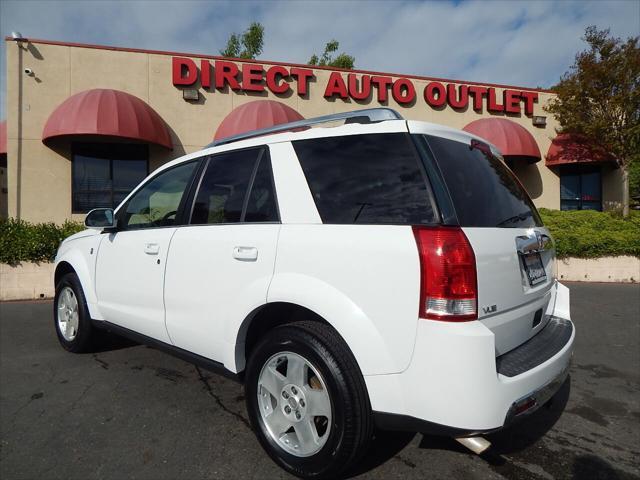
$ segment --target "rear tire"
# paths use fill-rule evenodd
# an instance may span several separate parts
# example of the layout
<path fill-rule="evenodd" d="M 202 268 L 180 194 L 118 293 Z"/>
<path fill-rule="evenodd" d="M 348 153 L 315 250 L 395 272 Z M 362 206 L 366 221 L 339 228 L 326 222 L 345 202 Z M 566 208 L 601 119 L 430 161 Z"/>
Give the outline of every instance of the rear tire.
<path fill-rule="evenodd" d="M 83 290 L 76 273 L 68 273 L 62 277 L 56 286 L 53 307 L 54 325 L 58 339 L 63 348 L 74 353 L 81 353 L 90 351 L 94 344 L 95 339 L 98 333 L 92 325 Z"/>
<path fill-rule="evenodd" d="M 333 478 L 353 467 L 365 451 L 372 437 L 373 425 L 370 403 L 362 374 L 349 348 L 333 328 L 318 322 L 303 321 L 277 327 L 268 333 L 253 351 L 247 365 L 245 381 L 246 401 L 250 420 L 261 444 L 272 459 L 287 471 L 302 478 Z"/>

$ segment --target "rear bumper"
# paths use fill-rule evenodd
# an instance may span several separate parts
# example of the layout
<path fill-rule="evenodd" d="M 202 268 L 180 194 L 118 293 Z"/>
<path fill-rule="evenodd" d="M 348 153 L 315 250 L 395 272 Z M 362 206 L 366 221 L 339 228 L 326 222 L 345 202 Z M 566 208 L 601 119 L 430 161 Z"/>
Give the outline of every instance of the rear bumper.
<path fill-rule="evenodd" d="M 454 323 L 419 321 L 413 359 L 408 369 L 399 374 L 370 376 L 365 377 L 377 425 L 382 429 L 419 431 L 427 433 L 455 436 L 465 436 L 497 430 L 536 410 L 553 396 L 566 380 L 576 331 L 568 318 L 568 289 L 559 284 L 557 301 L 551 315 L 564 315 L 556 322 L 569 328 L 569 335 L 564 328 L 565 338 L 550 351 L 544 349 L 542 344 L 549 344 L 549 339 L 543 336 L 535 340 L 544 330 L 527 342 L 508 354 L 511 358 L 496 360 L 493 333 L 480 322 Z M 499 373 L 498 368 L 499 363 L 511 366 L 505 372 L 512 376 Z"/>
<path fill-rule="evenodd" d="M 560 375 L 542 387 L 514 402 L 507 413 L 504 424 L 500 427 L 482 430 L 466 429 L 447 425 L 443 425 L 407 415 L 373 411 L 374 421 L 377 427 L 383 430 L 420 432 L 425 434 L 455 437 L 465 437 L 491 433 L 506 427 L 535 412 L 555 395 L 567 379 L 569 368 L 567 367 Z M 525 406 L 529 407 L 520 413 L 519 409 Z"/>

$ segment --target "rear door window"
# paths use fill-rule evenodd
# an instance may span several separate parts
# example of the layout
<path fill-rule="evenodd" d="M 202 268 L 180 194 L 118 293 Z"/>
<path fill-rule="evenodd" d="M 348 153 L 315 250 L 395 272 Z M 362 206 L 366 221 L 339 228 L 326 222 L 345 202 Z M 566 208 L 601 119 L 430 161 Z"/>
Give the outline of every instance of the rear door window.
<path fill-rule="evenodd" d="M 539 215 L 528 195 L 509 168 L 497 158 L 476 148 L 471 148 L 470 144 L 433 136 L 425 136 L 434 155 L 450 194 L 460 225 L 464 227 L 488 227 L 527 228 L 542 225 Z"/>
<path fill-rule="evenodd" d="M 408 134 L 366 134 L 294 141 L 293 145 L 305 175 L 322 221 L 331 224 L 429 224 L 438 222 L 433 200 L 420 160 Z"/>
<path fill-rule="evenodd" d="M 213 156 L 209 159 L 196 194 L 190 224 L 207 224 L 253 222 L 278 222 L 278 215 L 269 159 L 265 149 L 249 149 L 224 153 Z"/>

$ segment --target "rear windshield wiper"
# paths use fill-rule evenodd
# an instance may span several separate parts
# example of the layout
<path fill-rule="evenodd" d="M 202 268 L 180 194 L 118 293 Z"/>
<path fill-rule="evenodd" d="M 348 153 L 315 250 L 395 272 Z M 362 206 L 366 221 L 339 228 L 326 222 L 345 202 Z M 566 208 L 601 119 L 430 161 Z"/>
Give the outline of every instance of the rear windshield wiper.
<path fill-rule="evenodd" d="M 533 215 L 534 214 L 530 211 L 526 211 L 528 212 L 523 212 L 500 222 L 495 226 L 497 227 L 501 227 L 510 224 L 525 220 Z"/>
<path fill-rule="evenodd" d="M 373 204 L 369 203 L 365 203 L 367 202 L 363 203 L 359 203 L 359 205 L 361 205 L 352 222 L 353 223 L 355 224 L 357 221 L 364 208 Z"/>

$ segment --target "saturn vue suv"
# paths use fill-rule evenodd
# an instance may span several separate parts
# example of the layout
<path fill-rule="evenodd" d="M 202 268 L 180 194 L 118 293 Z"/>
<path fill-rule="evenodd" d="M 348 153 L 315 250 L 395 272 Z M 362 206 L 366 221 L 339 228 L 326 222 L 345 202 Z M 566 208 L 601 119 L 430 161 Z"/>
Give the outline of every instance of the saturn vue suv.
<path fill-rule="evenodd" d="M 569 290 L 554 278 L 554 242 L 529 197 L 494 146 L 471 134 L 434 124 L 405 120 L 391 109 L 370 109 L 295 122 L 224 139 L 154 170 L 116 209 L 95 209 L 86 216 L 87 230 L 63 240 L 56 255 L 54 325 L 61 345 L 70 352 L 88 352 L 104 330 L 132 338 L 244 382 L 247 414 L 264 450 L 284 469 L 302 478 L 333 478 L 353 467 L 366 450 L 375 428 L 451 436 L 477 452 L 487 447 L 483 434 L 498 430 L 535 411 L 553 397 L 567 377 L 575 334 L 569 307 Z"/>

